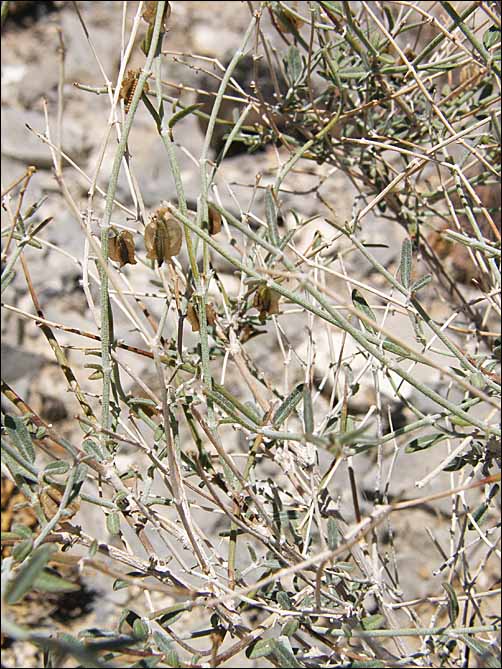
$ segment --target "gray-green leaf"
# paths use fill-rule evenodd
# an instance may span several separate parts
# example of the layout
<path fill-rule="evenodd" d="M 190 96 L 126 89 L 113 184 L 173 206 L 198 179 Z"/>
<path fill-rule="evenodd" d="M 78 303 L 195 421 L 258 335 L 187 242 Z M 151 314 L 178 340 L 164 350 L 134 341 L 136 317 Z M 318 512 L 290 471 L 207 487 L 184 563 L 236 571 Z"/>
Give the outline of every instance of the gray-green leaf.
<path fill-rule="evenodd" d="M 276 411 L 273 417 L 272 422 L 275 427 L 279 427 L 294 410 L 300 401 L 303 394 L 304 385 L 303 383 L 296 386 L 294 390 L 290 394 L 281 404 Z"/>
<path fill-rule="evenodd" d="M 29 559 L 23 564 L 15 575 L 14 579 L 9 583 L 6 596 L 6 603 L 13 604 L 21 600 L 33 587 L 36 580 L 43 570 L 49 560 L 52 553 L 57 547 L 45 544 L 35 549 Z"/>
<path fill-rule="evenodd" d="M 451 584 L 447 583 L 442 583 L 442 586 L 446 592 L 448 600 L 448 613 L 451 625 L 453 626 L 459 614 L 459 606 L 457 596 L 455 591 Z"/>
<path fill-rule="evenodd" d="M 376 322 L 377 321 L 376 317 L 374 313 L 361 293 L 355 288 L 352 292 L 352 300 L 355 308 L 360 312 L 372 320 Z M 362 321 L 364 327 L 373 334 L 377 334 L 374 327 Z"/>
<path fill-rule="evenodd" d="M 293 85 L 298 82 L 302 74 L 303 66 L 300 53 L 297 47 L 291 45 L 288 50 L 286 58 L 288 75 L 291 85 Z"/>
<path fill-rule="evenodd" d="M 402 285 L 407 289 L 408 289 L 410 285 L 410 281 L 412 265 L 412 243 L 409 238 L 405 238 L 402 245 L 401 254 L 400 271 Z"/>
<path fill-rule="evenodd" d="M 9 415 L 5 415 L 5 428 L 11 439 L 12 444 L 24 458 L 32 464 L 35 460 L 35 451 L 30 433 L 24 421 L 20 417 Z"/>

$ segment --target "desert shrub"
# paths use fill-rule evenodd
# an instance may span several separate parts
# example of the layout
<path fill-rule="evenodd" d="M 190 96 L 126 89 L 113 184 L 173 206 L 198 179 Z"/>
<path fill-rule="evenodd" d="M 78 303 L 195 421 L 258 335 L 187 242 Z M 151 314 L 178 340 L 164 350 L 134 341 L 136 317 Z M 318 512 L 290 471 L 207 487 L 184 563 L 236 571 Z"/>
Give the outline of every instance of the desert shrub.
<path fill-rule="evenodd" d="M 111 110 L 86 202 L 74 199 L 68 156 L 61 150 L 64 86 L 60 80 L 56 134 L 37 133 L 51 154 L 58 192 L 82 230 L 82 254 L 73 257 L 81 279 L 76 289 L 96 324 L 92 331 L 51 319 L 41 306 L 36 273 L 30 272 L 30 258 L 44 247 L 45 232 L 54 222 L 40 214 L 42 203 L 29 201 L 33 168 L 2 189 L 2 289 L 5 311 L 38 325 L 76 403 L 71 433 L 64 436 L 3 379 L 3 464 L 34 511 L 36 524 L 17 523 L 1 534 L 8 551 L 1 564 L 5 635 L 44 648 L 44 666 L 234 666 L 239 662 L 288 667 L 497 666 L 497 577 L 500 375 L 500 9 L 497 3 L 248 2 L 249 22 L 239 48 L 223 63 L 185 53 L 186 76 L 201 72 L 198 86 L 163 79 L 173 55 L 166 50 L 177 3 L 156 2 L 136 3 L 134 18 L 126 10 L 119 71 L 107 84 L 77 82 L 82 99 L 109 95 Z M 69 632 L 24 625 L 15 608 L 30 592 L 75 592 L 80 586 L 56 569 L 70 559 L 85 573 L 102 572 L 110 591 L 127 590 L 129 597 L 117 619 Z M 176 196 L 162 202 L 144 198 L 132 143 L 140 109 L 164 150 Z M 203 131 L 196 197 L 187 195 L 181 163 L 189 122 L 196 118 Z M 251 182 L 240 190 L 223 169 L 241 156 L 254 160 Z M 412 587 L 426 543 L 436 551 L 426 567 L 426 589 Z M 32 310 L 15 308 L 11 299 L 19 276 L 24 277 Z M 113 136 L 117 138 L 105 183 L 103 155 Z M 117 197 L 120 173 L 127 175 L 128 193 Z M 142 55 L 139 68 L 128 67 L 129 55 Z M 73 335 L 74 345 L 60 344 L 61 333 Z"/>

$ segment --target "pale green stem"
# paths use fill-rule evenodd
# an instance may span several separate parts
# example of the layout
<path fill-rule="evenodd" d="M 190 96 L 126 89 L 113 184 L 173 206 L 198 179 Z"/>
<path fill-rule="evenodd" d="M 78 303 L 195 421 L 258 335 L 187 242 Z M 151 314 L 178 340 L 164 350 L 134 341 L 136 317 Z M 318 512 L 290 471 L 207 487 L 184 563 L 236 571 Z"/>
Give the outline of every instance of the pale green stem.
<path fill-rule="evenodd" d="M 101 331 L 101 360 L 103 376 L 102 403 L 102 436 L 103 444 L 106 448 L 107 442 L 106 430 L 110 429 L 111 424 L 110 401 L 111 373 L 111 348 L 113 337 L 110 315 L 111 306 L 109 299 L 108 276 L 108 263 L 109 251 L 108 238 L 115 195 L 122 160 L 127 147 L 127 143 L 136 110 L 143 92 L 143 87 L 150 73 L 160 34 L 165 2 L 161 0 L 158 4 L 151 44 L 145 65 L 139 77 L 135 92 L 124 125 L 121 139 L 116 151 L 106 196 L 105 207 L 101 229 L 101 248 L 103 264 L 99 264 L 100 281 Z"/>

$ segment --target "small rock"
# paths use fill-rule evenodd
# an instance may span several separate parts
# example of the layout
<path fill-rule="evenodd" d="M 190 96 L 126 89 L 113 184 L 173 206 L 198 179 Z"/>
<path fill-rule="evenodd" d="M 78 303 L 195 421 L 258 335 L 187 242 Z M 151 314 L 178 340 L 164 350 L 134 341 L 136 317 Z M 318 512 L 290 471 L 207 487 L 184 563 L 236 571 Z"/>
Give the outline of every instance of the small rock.
<path fill-rule="evenodd" d="M 1 154 L 37 167 L 51 168 L 53 163 L 49 147 L 25 126 L 28 125 L 45 135 L 45 119 L 42 113 L 34 111 L 23 111 L 10 107 L 3 107 L 1 111 L 2 139 Z M 75 160 L 79 160 L 85 152 L 86 147 L 83 134 L 79 126 L 68 119 L 63 123 L 63 136 L 62 140 L 64 152 Z M 51 135 L 55 140 L 55 123 L 51 122 Z"/>

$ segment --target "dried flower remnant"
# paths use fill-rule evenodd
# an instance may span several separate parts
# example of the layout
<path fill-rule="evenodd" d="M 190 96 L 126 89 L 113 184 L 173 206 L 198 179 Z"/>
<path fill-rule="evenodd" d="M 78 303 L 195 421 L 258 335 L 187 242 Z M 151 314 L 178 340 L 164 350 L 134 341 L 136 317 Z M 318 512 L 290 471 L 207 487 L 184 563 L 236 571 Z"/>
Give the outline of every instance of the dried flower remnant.
<path fill-rule="evenodd" d="M 186 316 L 191 326 L 193 332 L 197 332 L 200 331 L 200 325 L 198 313 L 196 308 L 190 303 L 189 303 L 187 308 L 187 312 Z M 206 319 L 209 326 L 215 325 L 216 320 L 216 312 L 212 304 L 208 303 L 206 306 Z"/>
<path fill-rule="evenodd" d="M 161 208 L 154 213 L 149 224 L 145 227 L 145 244 L 147 252 L 147 258 L 158 261 L 160 267 L 164 261 L 168 261 L 179 253 L 181 249 L 182 239 L 182 229 L 179 223 L 173 218 L 169 216 L 167 208 Z"/>
<path fill-rule="evenodd" d="M 256 290 L 253 306 L 259 310 L 259 318 L 260 322 L 264 323 L 268 315 L 279 314 L 279 305 L 280 295 L 266 285 L 262 285 Z"/>
<path fill-rule="evenodd" d="M 125 114 L 129 112 L 133 97 L 137 86 L 138 80 L 141 74 L 140 68 L 135 70 L 128 70 L 127 76 L 123 80 L 120 91 L 120 99 L 123 99 L 125 104 Z M 148 93 L 149 89 L 148 83 L 146 81 L 143 86 L 143 92 L 144 94 Z"/>
<path fill-rule="evenodd" d="M 118 262 L 121 268 L 127 264 L 136 264 L 137 262 L 135 258 L 135 247 L 132 232 L 124 230 L 109 238 L 109 256 L 111 260 Z"/>
<path fill-rule="evenodd" d="M 217 209 L 213 205 L 209 204 L 208 207 L 208 230 L 210 235 L 214 235 L 218 234 L 221 230 L 222 226 L 222 219 L 221 215 Z"/>

